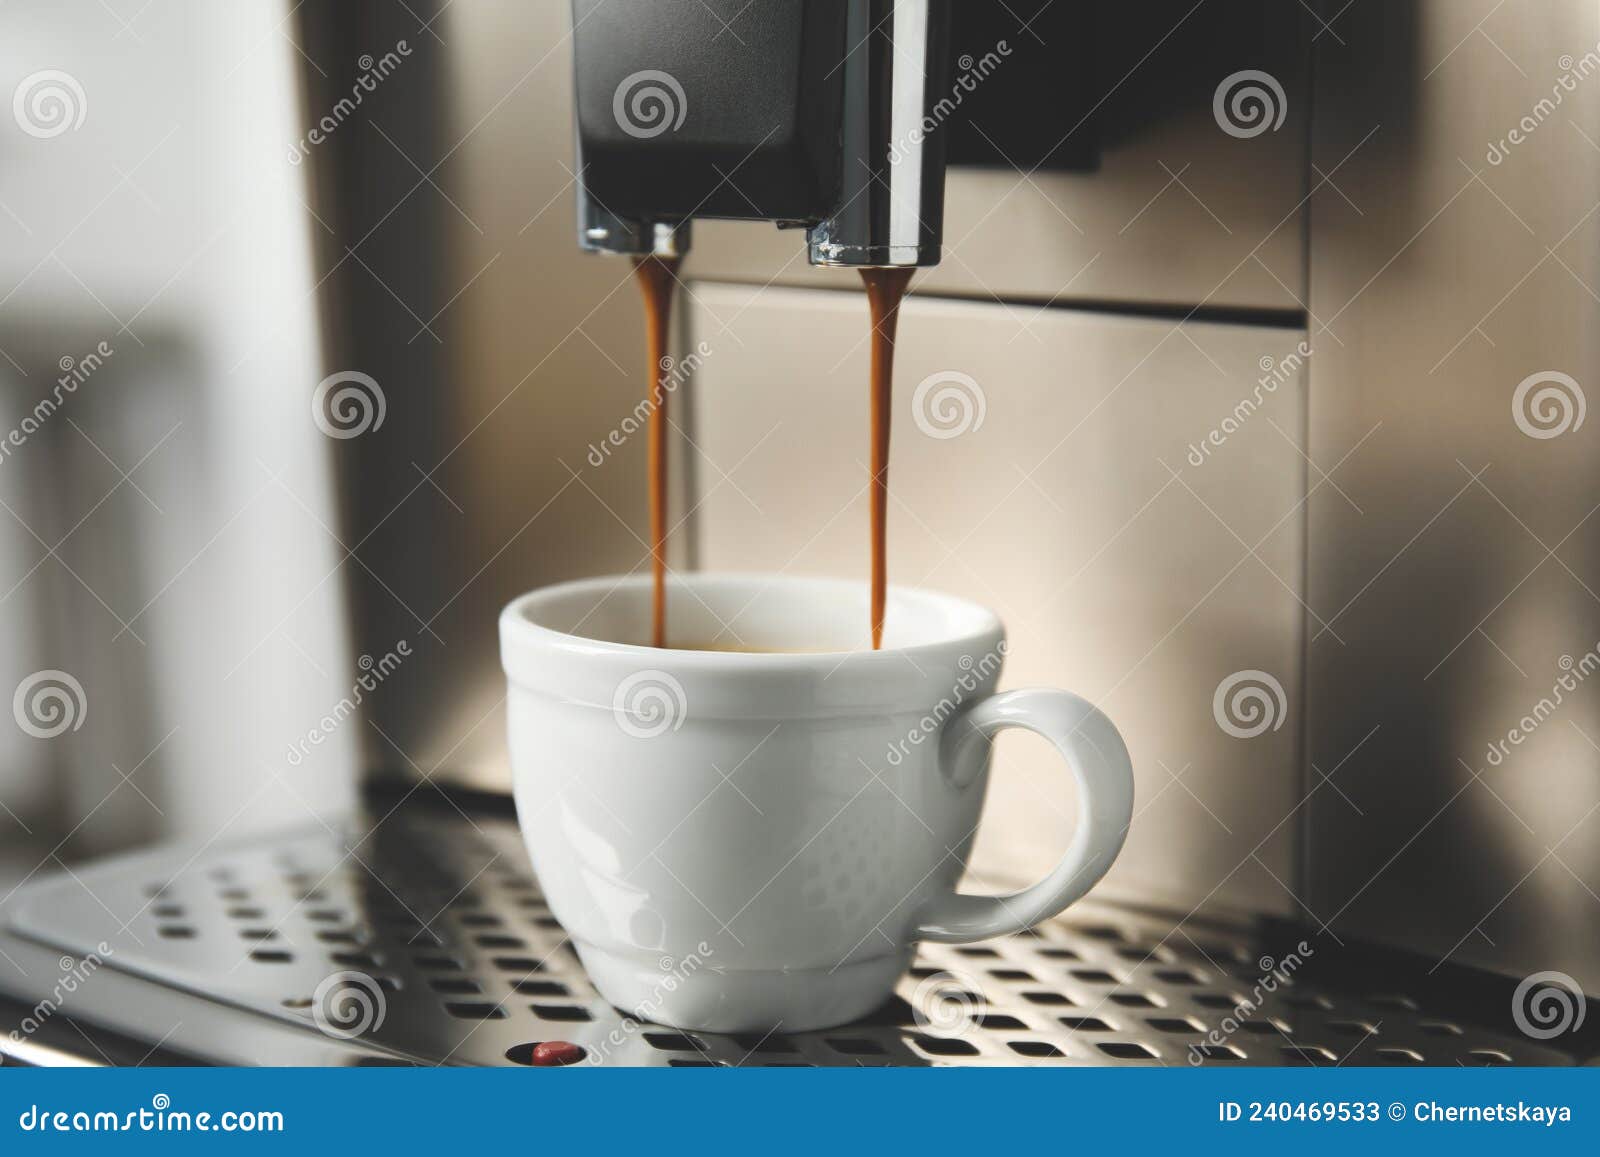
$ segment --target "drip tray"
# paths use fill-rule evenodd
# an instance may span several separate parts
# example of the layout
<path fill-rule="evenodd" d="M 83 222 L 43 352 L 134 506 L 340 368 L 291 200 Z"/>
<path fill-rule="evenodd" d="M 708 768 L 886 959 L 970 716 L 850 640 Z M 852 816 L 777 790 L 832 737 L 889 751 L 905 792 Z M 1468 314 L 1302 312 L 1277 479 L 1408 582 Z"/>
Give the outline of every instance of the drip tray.
<path fill-rule="evenodd" d="M 724 1037 L 635 1023 L 600 1000 L 537 888 L 512 819 L 411 805 L 343 831 L 324 830 L 193 853 L 160 850 L 90 866 L 19 890 L 6 912 L 9 937 L 49 949 L 31 958 L 28 985 L 47 993 L 66 970 L 93 958 L 101 970 L 81 985 L 62 1014 L 210 1062 L 502 1065 L 531 1062 L 533 1045 L 550 1040 L 577 1044 L 591 1063 L 669 1066 L 986 1064 L 991 1065 L 1572 1064 L 1571 1056 L 1524 1038 L 1479 1029 L 1439 1008 L 1426 989 L 1313 986 L 1247 927 L 1086 903 L 1029 934 L 968 946 L 925 945 L 889 1003 L 868 1019 L 833 1031 Z M 287 1031 L 306 1044 L 301 1053 L 251 1044 Z M 1298 933 L 1272 937 L 1280 952 L 1292 952 Z M 39 997 L 2 979 L 25 1007 Z"/>

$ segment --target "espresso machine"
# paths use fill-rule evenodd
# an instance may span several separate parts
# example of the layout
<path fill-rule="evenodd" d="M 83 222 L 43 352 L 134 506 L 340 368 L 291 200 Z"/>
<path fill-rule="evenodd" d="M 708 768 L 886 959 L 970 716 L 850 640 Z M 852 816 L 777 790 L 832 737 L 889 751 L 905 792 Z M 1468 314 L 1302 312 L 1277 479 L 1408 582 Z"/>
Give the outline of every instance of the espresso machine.
<path fill-rule="evenodd" d="M 31 878 L 0 904 L 0 1011 L 31 1030 L 0 1039 L 0 1055 L 20 1063 L 529 1064 L 538 1041 L 573 1041 L 593 1063 L 668 1065 L 1574 1065 L 1600 1057 L 1584 994 L 1600 994 L 1600 702 L 1580 678 L 1599 664 L 1600 598 L 1583 388 L 1593 377 L 1600 113 L 1577 99 L 1530 114 L 1600 43 L 1592 5 L 1512 2 L 1487 15 L 1447 1 L 1107 5 L 1078 0 L 601 0 L 347 5 L 310 0 L 292 15 L 303 122 L 336 108 L 369 58 L 403 41 L 409 52 L 303 165 L 323 365 L 382 383 L 385 417 L 356 436 L 327 438 L 350 655 L 409 654 L 362 703 L 348 732 L 362 797 L 352 815 L 237 838 L 201 830 Z M 851 267 L 917 267 L 899 322 L 889 578 L 974 597 L 1002 614 L 1012 643 L 1003 685 L 1064 685 L 1099 703 L 1126 736 L 1137 775 L 1135 814 L 1121 860 L 1087 900 L 1029 934 L 969 947 L 925 945 L 892 1002 L 859 1024 L 818 1033 L 721 1036 L 638 1023 L 599 1000 L 531 876 L 511 811 L 495 614 L 513 596 L 555 580 L 648 568 L 643 442 L 613 439 L 644 389 L 643 333 L 629 264 L 594 255 L 683 257 L 674 344 L 694 369 L 673 401 L 673 567 L 865 575 L 866 306 Z M 1003 892 L 1053 860 L 1077 813 L 1045 750 L 1001 742 L 968 888 Z M 45 1012 L 67 959 L 94 975 Z"/>

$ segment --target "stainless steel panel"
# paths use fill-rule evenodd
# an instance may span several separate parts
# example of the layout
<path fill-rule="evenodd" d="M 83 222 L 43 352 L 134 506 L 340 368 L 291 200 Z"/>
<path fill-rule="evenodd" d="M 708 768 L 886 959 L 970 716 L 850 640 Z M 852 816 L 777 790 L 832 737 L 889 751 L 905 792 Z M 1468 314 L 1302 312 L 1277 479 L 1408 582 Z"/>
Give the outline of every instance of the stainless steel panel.
<path fill-rule="evenodd" d="M 1064 173 L 1007 166 L 991 170 L 957 168 L 948 174 L 943 264 L 922 279 L 923 291 L 963 296 L 1299 309 L 1303 297 L 1310 18 L 1299 5 L 1260 0 L 1203 6 L 1184 0 L 1131 5 L 1081 4 L 1068 34 L 1087 38 L 1094 74 L 1085 108 L 1040 105 L 1026 114 L 1046 144 L 1074 145 L 1091 136 L 1099 145 L 1100 165 L 1093 173 Z M 800 234 L 750 223 L 706 222 L 696 224 L 693 272 L 708 278 L 819 286 L 839 285 L 839 272 L 808 267 Z M 1274 128 L 1243 137 L 1225 132 L 1214 115 L 1213 100 L 1224 79 L 1246 70 L 1266 70 L 1282 93 L 1268 98 L 1283 120 Z M 1076 62 L 1076 46 L 1048 43 L 1036 23 L 996 13 L 993 19 L 1009 50 L 998 69 L 1050 68 L 1052 59 Z M 992 124 L 985 135 L 1004 135 Z"/>
<path fill-rule="evenodd" d="M 1525 1 L 1493 5 L 1355 0 L 1319 40 L 1314 162 L 1319 172 L 1311 250 L 1312 391 L 1309 601 L 1328 626 L 1309 630 L 1309 914 L 1342 935 L 1385 939 L 1442 961 L 1474 963 L 1517 975 L 1556 968 L 1600 989 L 1600 688 L 1587 682 L 1600 629 L 1599 423 L 1580 419 L 1600 366 L 1596 320 L 1600 297 L 1600 79 L 1600 19 L 1591 3 Z M 1548 408 L 1520 388 L 1556 390 Z"/>
<path fill-rule="evenodd" d="M 1298 447 L 1304 415 L 1295 330 L 1168 321 L 912 298 L 902 310 L 897 354 L 889 541 L 890 582 L 949 590 L 994 606 L 1010 627 L 1006 685 L 1058 684 L 1097 701 L 1125 731 L 1138 776 L 1137 813 L 1124 854 L 1105 886 L 1189 907 L 1204 902 L 1290 912 L 1302 694 L 1300 685 L 1303 458 Z M 691 394 L 689 518 L 699 566 L 712 569 L 867 575 L 867 313 L 860 294 L 692 283 L 686 348 L 704 349 Z M 978 874 L 1037 875 L 1058 856 L 1074 810 L 1066 775 L 1041 740 L 1003 738 L 976 861 Z M 1271 728 L 1250 739 L 1225 733 L 1214 715 L 1214 693 L 1231 675 L 1266 671 L 1282 688 Z M 936 397 L 941 381 L 954 390 L 948 411 Z M 1266 390 L 1257 383 L 1281 368 L 1283 381 Z"/>

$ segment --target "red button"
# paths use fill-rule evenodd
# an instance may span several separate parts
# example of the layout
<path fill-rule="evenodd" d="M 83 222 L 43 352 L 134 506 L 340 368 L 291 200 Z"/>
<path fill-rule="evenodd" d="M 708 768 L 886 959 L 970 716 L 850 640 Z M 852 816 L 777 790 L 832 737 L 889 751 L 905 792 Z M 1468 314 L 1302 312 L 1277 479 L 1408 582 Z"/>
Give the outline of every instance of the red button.
<path fill-rule="evenodd" d="M 582 1047 L 573 1043 L 564 1041 L 544 1041 L 534 1046 L 531 1059 L 534 1065 L 543 1066 L 559 1066 L 573 1064 L 583 1059 L 586 1054 Z"/>

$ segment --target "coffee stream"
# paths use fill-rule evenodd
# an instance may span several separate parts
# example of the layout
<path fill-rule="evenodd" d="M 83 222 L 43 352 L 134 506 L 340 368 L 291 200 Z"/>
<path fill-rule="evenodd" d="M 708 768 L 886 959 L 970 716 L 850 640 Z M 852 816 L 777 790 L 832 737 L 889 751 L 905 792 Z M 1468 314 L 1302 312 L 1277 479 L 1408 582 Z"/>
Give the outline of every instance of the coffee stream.
<path fill-rule="evenodd" d="M 649 493 L 653 579 L 652 618 L 652 646 L 665 647 L 665 591 L 668 475 L 667 439 L 668 431 L 668 348 L 670 312 L 679 258 L 649 256 L 636 260 L 635 267 L 646 310 L 650 382 L 648 438 Z"/>
<path fill-rule="evenodd" d="M 909 268 L 863 268 L 861 273 L 869 303 L 871 324 L 870 413 L 870 542 L 871 546 L 870 627 L 872 648 L 881 650 L 886 606 L 887 580 L 886 569 L 888 470 L 892 405 L 892 371 L 898 310 L 914 270 Z M 665 594 L 668 472 L 667 466 L 668 336 L 671 304 L 678 259 L 651 256 L 637 259 L 635 267 L 645 303 L 651 380 L 648 438 L 649 495 L 653 570 L 652 646 L 665 647 Z"/>
<path fill-rule="evenodd" d="M 870 614 L 872 649 L 881 649 L 886 605 L 886 548 L 889 450 L 892 407 L 892 370 L 898 311 L 914 269 L 908 268 L 862 268 L 861 273 L 869 302 L 871 323 L 870 416 L 871 466 L 870 520 L 871 561 Z"/>

